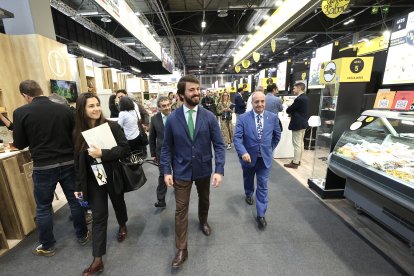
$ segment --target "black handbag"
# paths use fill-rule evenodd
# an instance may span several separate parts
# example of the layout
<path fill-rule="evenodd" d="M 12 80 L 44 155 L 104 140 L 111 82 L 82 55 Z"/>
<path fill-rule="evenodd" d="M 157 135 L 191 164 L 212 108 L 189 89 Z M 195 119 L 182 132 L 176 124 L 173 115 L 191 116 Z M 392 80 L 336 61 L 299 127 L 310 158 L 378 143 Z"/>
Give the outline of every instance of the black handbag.
<path fill-rule="evenodd" d="M 115 185 L 115 191 L 117 194 L 129 192 L 137 190 L 143 186 L 147 181 L 144 171 L 141 164 L 148 163 L 158 166 L 156 162 L 152 160 L 143 160 L 141 152 L 134 152 L 126 158 L 119 159 L 116 166 L 113 171 L 113 178 Z"/>
<path fill-rule="evenodd" d="M 222 118 L 222 120 L 226 120 L 228 121 L 232 120 L 232 112 L 228 111 L 223 111 L 221 116 Z"/>
<path fill-rule="evenodd" d="M 149 144 L 149 140 L 147 135 L 142 125 L 138 115 L 136 111 L 135 111 L 137 115 L 138 123 L 139 134 L 137 138 L 138 139 L 138 143 L 142 146 L 147 146 Z"/>

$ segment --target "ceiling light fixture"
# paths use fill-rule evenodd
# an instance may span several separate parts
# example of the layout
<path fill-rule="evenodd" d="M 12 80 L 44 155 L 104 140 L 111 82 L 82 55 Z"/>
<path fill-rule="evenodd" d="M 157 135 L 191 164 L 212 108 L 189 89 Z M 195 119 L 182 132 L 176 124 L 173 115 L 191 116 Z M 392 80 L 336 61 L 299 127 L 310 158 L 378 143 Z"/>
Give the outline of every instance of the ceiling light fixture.
<path fill-rule="evenodd" d="M 263 16 L 264 21 L 265 20 L 267 20 L 271 17 L 267 14 Z"/>
<path fill-rule="evenodd" d="M 200 43 L 200 46 L 203 46 L 204 44 L 204 42 L 202 40 Z"/>
<path fill-rule="evenodd" d="M 138 73 L 142 73 L 140 72 L 142 71 L 132 66 L 129 67 L 134 71 Z"/>
<path fill-rule="evenodd" d="M 201 59 L 199 62 L 200 63 L 202 63 Z"/>
<path fill-rule="evenodd" d="M 82 45 L 79 45 L 79 48 L 84 51 L 95 55 L 100 57 L 104 57 L 106 55 L 104 54 L 103 53 L 87 47 Z"/>
<path fill-rule="evenodd" d="M 200 53 L 200 56 L 204 55 L 202 54 L 204 53 Z"/>
<path fill-rule="evenodd" d="M 260 26 L 256 25 L 254 27 L 255 30 L 259 30 Z"/>
<path fill-rule="evenodd" d="M 347 21 L 342 24 L 345 25 L 345 26 L 355 21 L 355 20 L 356 19 L 352 18 Z"/>
<path fill-rule="evenodd" d="M 279 0 L 275 2 L 275 6 L 278 7 L 282 5 L 283 3 L 283 1 Z"/>
<path fill-rule="evenodd" d="M 136 45 L 135 42 L 125 42 L 124 45 L 131 46 L 135 46 Z"/>
<path fill-rule="evenodd" d="M 385 30 L 382 34 L 385 38 L 389 39 L 390 38 L 391 32 L 389 30 Z"/>
<path fill-rule="evenodd" d="M 203 20 L 201 23 L 201 27 L 204 28 L 206 27 L 206 21 Z"/>
<path fill-rule="evenodd" d="M 147 28 L 149 28 L 149 25 L 147 24 L 143 25 Z"/>
<path fill-rule="evenodd" d="M 286 54 L 284 55 L 288 54 L 288 50 L 287 50 L 282 54 Z"/>
<path fill-rule="evenodd" d="M 269 61 L 273 61 L 272 57 L 270 60 L 269 58 Z"/>
<path fill-rule="evenodd" d="M 105 16 L 104 15 L 101 19 L 102 22 L 107 23 L 108 23 L 112 21 L 110 17 Z"/>
<path fill-rule="evenodd" d="M 306 40 L 306 44 L 308 44 L 314 41 L 311 39 L 307 41 Z"/>
<path fill-rule="evenodd" d="M 138 11 L 134 13 L 136 14 L 134 15 L 140 16 L 142 14 Z"/>
<path fill-rule="evenodd" d="M 253 37 L 252 33 L 251 35 L 250 33 L 248 36 L 249 39 Z"/>

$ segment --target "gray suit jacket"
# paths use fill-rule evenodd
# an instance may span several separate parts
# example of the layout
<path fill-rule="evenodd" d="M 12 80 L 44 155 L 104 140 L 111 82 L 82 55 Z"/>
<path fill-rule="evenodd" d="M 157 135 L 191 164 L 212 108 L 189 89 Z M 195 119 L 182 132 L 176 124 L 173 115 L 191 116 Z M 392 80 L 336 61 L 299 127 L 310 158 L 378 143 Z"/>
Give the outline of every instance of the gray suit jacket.
<path fill-rule="evenodd" d="M 265 99 L 265 110 L 269 111 L 277 115 L 278 117 L 278 113 L 282 111 L 283 109 L 282 100 L 278 97 L 275 96 L 271 93 L 267 93 Z"/>

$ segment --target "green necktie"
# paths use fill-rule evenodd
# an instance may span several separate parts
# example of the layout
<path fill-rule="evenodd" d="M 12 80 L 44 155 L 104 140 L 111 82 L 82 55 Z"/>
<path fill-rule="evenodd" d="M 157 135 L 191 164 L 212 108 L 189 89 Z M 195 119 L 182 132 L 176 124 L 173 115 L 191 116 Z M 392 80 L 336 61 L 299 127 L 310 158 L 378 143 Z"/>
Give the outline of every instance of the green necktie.
<path fill-rule="evenodd" d="M 188 111 L 189 115 L 188 116 L 188 128 L 191 139 L 192 141 L 194 137 L 194 124 L 192 114 L 195 111 L 191 109 L 191 110 Z"/>

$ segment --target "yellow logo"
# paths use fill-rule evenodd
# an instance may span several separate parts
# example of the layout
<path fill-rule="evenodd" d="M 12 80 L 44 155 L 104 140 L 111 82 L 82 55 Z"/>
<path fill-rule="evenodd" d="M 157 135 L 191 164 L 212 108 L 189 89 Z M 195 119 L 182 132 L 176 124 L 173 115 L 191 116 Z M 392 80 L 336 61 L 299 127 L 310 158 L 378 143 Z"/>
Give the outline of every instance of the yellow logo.
<path fill-rule="evenodd" d="M 369 123 L 373 121 L 375 118 L 373 117 L 369 117 L 364 121 L 368 123 Z"/>
<path fill-rule="evenodd" d="M 301 75 L 301 79 L 304 80 L 305 80 L 307 75 L 306 72 L 303 72 Z"/>
<path fill-rule="evenodd" d="M 253 52 L 253 59 L 256 63 L 257 62 L 260 60 L 260 53 L 256 52 Z"/>
<path fill-rule="evenodd" d="M 243 60 L 242 63 L 243 68 L 245 68 L 245 69 L 249 67 L 250 65 L 250 61 L 248 60 Z"/>
<path fill-rule="evenodd" d="M 239 73 L 241 69 L 240 65 L 236 65 L 238 66 L 235 66 L 235 72 L 238 73 Z"/>
<path fill-rule="evenodd" d="M 271 39 L 271 49 L 273 53 L 276 51 L 276 40 L 275 39 Z"/>
<path fill-rule="evenodd" d="M 351 0 L 323 0 L 321 6 L 323 12 L 327 17 L 331 18 L 335 18 L 342 14 L 346 9 L 350 1 Z"/>

